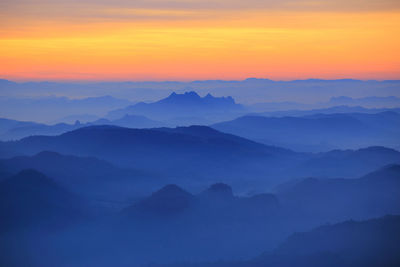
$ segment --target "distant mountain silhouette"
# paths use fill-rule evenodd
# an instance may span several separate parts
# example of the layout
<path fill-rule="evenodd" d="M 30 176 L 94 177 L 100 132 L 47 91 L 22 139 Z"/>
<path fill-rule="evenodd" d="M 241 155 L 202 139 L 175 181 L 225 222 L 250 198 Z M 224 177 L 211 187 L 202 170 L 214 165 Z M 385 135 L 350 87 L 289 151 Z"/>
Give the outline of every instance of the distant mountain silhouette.
<path fill-rule="evenodd" d="M 89 123 L 89 125 L 112 125 L 131 128 L 153 128 L 166 126 L 165 123 L 160 122 L 149 119 L 144 116 L 138 115 L 127 115 L 127 114 L 122 117 L 118 119 L 114 120 L 100 119 Z"/>
<path fill-rule="evenodd" d="M 59 124 L 50 125 L 39 123 L 22 123 L 16 124 L 16 126 L 8 129 L 4 132 L 0 134 L 0 140 L 16 140 L 21 139 L 25 137 L 37 135 L 58 135 L 70 131 L 83 127 L 84 125 L 78 121 L 74 124 L 58 123 Z M 1 125 L 1 120 L 0 123 Z"/>
<path fill-rule="evenodd" d="M 133 103 L 125 99 L 120 99 L 107 95 L 92 97 L 62 97 L 48 96 L 53 94 L 57 94 L 56 91 L 46 94 L 34 97 L 29 97 L 25 95 L 13 97 L 18 89 L 16 87 L 14 92 L 10 92 L 6 97 L 0 97 L 0 106 L 2 106 L 2 110 L 0 112 L 0 117 L 12 118 L 18 120 L 25 120 L 43 122 L 58 121 L 63 118 L 73 115 L 85 114 L 89 114 L 92 116 L 102 116 L 111 110 L 124 107 Z M 33 92 L 32 91 L 26 95 L 32 96 Z M 61 123 L 66 123 L 66 120 L 61 120 Z M 37 92 L 44 89 L 45 88 L 39 88 Z"/>
<path fill-rule="evenodd" d="M 355 98 L 344 96 L 339 96 L 337 97 L 332 97 L 329 101 L 330 104 L 337 105 L 360 106 L 366 107 L 369 108 L 391 108 L 389 107 L 399 108 L 400 106 L 400 98 L 395 96 L 379 97 L 376 96 L 359 98 Z"/>
<path fill-rule="evenodd" d="M 400 108 L 367 108 L 360 106 L 350 106 L 344 105 L 334 106 L 323 108 L 316 108 L 310 107 L 306 105 L 303 105 L 302 108 L 291 108 L 289 107 L 274 111 L 261 112 L 250 114 L 249 115 L 257 116 L 274 117 L 299 117 L 318 114 L 331 114 L 352 113 L 375 114 L 383 112 L 388 112 L 386 111 L 400 113 Z M 277 103 L 273 105 L 278 105 Z"/>
<path fill-rule="evenodd" d="M 294 168 L 298 174 L 304 177 L 310 176 L 317 177 L 333 177 L 352 178 L 364 175 L 377 169 L 389 164 L 396 164 L 400 162 L 400 152 L 396 150 L 383 147 L 376 146 L 353 150 L 333 150 L 328 152 L 313 154 L 315 156 Z"/>
<path fill-rule="evenodd" d="M 107 118 L 116 119 L 128 114 L 129 115 L 142 115 L 155 120 L 166 122 L 172 124 L 179 124 L 183 125 L 203 123 L 214 120 L 221 117 L 231 117 L 241 112 L 244 112 L 244 107 L 238 104 L 236 104 L 232 97 L 214 97 L 210 94 L 208 94 L 204 97 L 200 97 L 196 92 L 193 91 L 182 94 L 172 93 L 168 97 L 152 103 L 138 103 L 125 108 L 112 111 L 107 115 Z"/>
<path fill-rule="evenodd" d="M 391 110 L 399 112 L 400 108 L 400 98 L 395 96 L 386 96 L 382 97 L 376 96 L 372 96 L 356 98 L 345 96 L 335 96 L 337 97 L 332 97 L 327 101 L 312 103 L 305 103 L 289 101 L 279 101 L 255 103 L 248 106 L 253 112 L 258 112 L 266 116 L 296 116 L 319 113 L 352 113 L 356 112 L 365 113 L 376 113 Z"/>
<path fill-rule="evenodd" d="M 0 119 L 0 140 L 17 140 L 25 137 L 37 135 L 57 135 L 84 127 L 96 125 L 111 125 L 132 128 L 153 128 L 166 126 L 166 124 L 158 121 L 151 120 L 143 116 L 130 115 L 126 115 L 116 120 L 98 119 L 91 122 L 82 123 L 78 120 L 75 120 L 73 124 L 59 123 L 50 125 L 41 123 L 26 122 L 4 119 Z"/>
<path fill-rule="evenodd" d="M 245 116 L 231 121 L 214 124 L 212 127 L 218 130 L 251 139 L 268 145 L 272 144 L 300 151 L 326 151 L 335 148 L 350 148 L 354 149 L 374 145 L 381 145 L 396 148 L 399 146 L 400 126 L 400 113 L 392 112 L 384 112 L 376 114 L 350 113 L 340 114 L 317 114 L 300 117 L 277 117 Z"/>
<path fill-rule="evenodd" d="M 50 124 L 55 124 L 62 123 L 73 124 L 77 122 L 78 121 L 81 123 L 86 123 L 95 121 L 100 119 L 100 116 L 96 115 L 86 114 L 74 114 L 76 115 L 71 115 L 65 116 L 56 120 L 53 121 L 52 120 Z"/>
<path fill-rule="evenodd" d="M 10 130 L 14 128 L 17 128 L 31 126 L 36 126 L 40 124 L 34 122 L 30 122 L 20 121 L 2 118 L 0 118 L 0 136 Z"/>
<path fill-rule="evenodd" d="M 46 176 L 34 170 L 25 170 L 10 178 L 0 182 L 0 213 L 1 217 L 0 226 L 0 231 L 22 227 L 34 227 L 32 226 L 43 227 L 56 228 L 80 218 L 83 215 L 82 210 L 83 210 L 82 203 L 77 196 L 68 192 Z"/>
<path fill-rule="evenodd" d="M 33 82 L 17 83 L 5 80 L 0 83 L 2 95 L 19 97 L 26 96 L 32 96 L 37 97 L 55 94 L 69 96 L 72 98 L 83 98 L 89 95 L 98 97 L 111 94 L 113 97 L 129 99 L 145 99 L 148 101 L 154 101 L 173 91 L 180 92 L 191 90 L 201 93 L 210 93 L 214 95 L 230 95 L 240 102 L 244 103 L 269 102 L 275 102 L 283 99 L 294 102 L 318 102 L 325 101 L 331 97 L 345 96 L 350 94 L 355 98 L 359 98 L 373 96 L 383 97 L 393 95 L 399 97 L 398 93 L 393 89 L 399 86 L 399 80 L 376 81 L 372 80 L 366 81 L 347 79 L 327 80 L 313 79 L 286 81 L 276 81 L 268 79 L 251 78 L 243 80 L 208 80 L 184 82 L 171 81 L 125 82 L 99 82 L 95 83 L 63 82 Z"/>

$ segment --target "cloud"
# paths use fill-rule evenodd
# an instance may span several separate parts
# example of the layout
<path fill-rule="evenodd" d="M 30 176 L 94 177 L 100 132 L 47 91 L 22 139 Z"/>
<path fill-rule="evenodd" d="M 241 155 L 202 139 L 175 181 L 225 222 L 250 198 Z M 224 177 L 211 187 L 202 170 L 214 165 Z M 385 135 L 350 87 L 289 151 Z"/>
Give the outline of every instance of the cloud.
<path fill-rule="evenodd" d="M 336 13 L 363 13 L 400 12 L 400 1 L 396 0 L 292 0 L 212 0 L 128 0 L 116 0 L 112 1 L 100 0 L 72 0 L 66 1 L 62 0 L 1 0 L 0 5 L 0 28 L 21 29 L 42 23 L 69 23 L 74 24 L 119 22 L 117 21 L 146 23 L 175 22 L 180 21 L 185 22 L 196 21 L 200 23 L 215 20 L 226 20 L 246 18 L 263 14 L 264 17 L 278 13 L 321 13 L 325 12 Z"/>
<path fill-rule="evenodd" d="M 396 0 L 298 0 L 211 0 L 139 0 L 133 1 L 129 0 L 116 0 L 112 1 L 100 0 L 72 0 L 68 1 L 60 0 L 3 0 L 0 4 L 0 14 L 5 17 L 34 16 L 42 19 L 47 18 L 65 17 L 74 18 L 129 18 L 134 19 L 163 18 L 168 19 L 175 18 L 190 19 L 189 15 L 197 17 L 201 15 L 206 18 L 205 14 L 214 12 L 236 10 L 259 10 L 307 12 L 313 11 L 326 12 L 367 12 L 400 10 L 400 1 Z"/>

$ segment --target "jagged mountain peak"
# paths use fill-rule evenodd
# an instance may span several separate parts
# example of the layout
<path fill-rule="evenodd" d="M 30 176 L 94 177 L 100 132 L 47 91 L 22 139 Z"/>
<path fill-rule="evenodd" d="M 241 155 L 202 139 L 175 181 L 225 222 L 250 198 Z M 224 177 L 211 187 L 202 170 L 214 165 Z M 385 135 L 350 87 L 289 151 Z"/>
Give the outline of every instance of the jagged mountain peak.
<path fill-rule="evenodd" d="M 155 102 L 147 103 L 142 102 L 126 107 L 127 108 L 110 111 L 107 117 L 114 119 L 122 117 L 126 114 L 143 115 L 154 120 L 165 121 L 165 120 L 180 121 L 184 122 L 189 119 L 192 123 L 191 124 L 199 118 L 208 120 L 209 119 L 215 120 L 216 113 L 220 115 L 218 116 L 229 117 L 226 113 L 231 112 L 236 113 L 244 111 L 244 107 L 240 104 L 236 104 L 232 97 L 215 97 L 210 94 L 202 97 L 195 91 L 189 91 L 181 93 L 173 92 L 167 97 Z M 181 118 L 187 118 L 185 120 Z"/>

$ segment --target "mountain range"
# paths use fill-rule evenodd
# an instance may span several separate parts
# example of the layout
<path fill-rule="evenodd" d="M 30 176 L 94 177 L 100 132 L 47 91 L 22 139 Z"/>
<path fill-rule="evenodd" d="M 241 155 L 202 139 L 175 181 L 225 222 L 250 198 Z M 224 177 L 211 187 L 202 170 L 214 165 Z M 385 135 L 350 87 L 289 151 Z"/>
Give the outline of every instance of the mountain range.
<path fill-rule="evenodd" d="M 328 111 L 335 107 L 343 107 L 341 112 L 361 112 L 368 109 L 377 110 L 398 109 L 400 106 L 400 97 L 390 96 L 376 97 L 378 96 L 372 96 L 356 98 L 345 96 L 336 96 L 331 98 L 327 101 L 311 103 L 306 103 L 286 101 L 262 102 L 249 105 L 247 107 L 254 112 L 263 113 L 266 115 L 271 113 L 276 115 L 280 113 L 286 113 L 292 110 L 292 114 L 297 109 L 299 113 L 313 110 L 324 110 Z"/>
<path fill-rule="evenodd" d="M 78 193 L 86 198 L 107 203 L 116 203 L 121 202 L 120 206 L 131 197 L 138 196 L 148 193 L 158 185 L 162 184 L 160 177 L 153 173 L 139 170 L 124 168 L 119 168 L 108 162 L 92 157 L 80 157 L 69 155 L 64 155 L 46 150 L 32 156 L 19 156 L 8 159 L 4 159 L 0 160 L 0 171 L 4 173 L 3 177 L 8 177 L 21 171 L 27 169 L 34 169 L 50 177 L 56 182 L 70 191 Z"/>
<path fill-rule="evenodd" d="M 166 123 L 178 125 L 197 124 L 208 124 L 211 122 L 221 120 L 221 118 L 230 118 L 234 117 L 238 114 L 242 114 L 246 111 L 243 106 L 235 103 L 234 99 L 231 97 L 213 97 L 210 93 L 201 98 L 196 92 L 193 91 L 182 94 L 172 93 L 168 97 L 152 103 L 146 103 L 142 102 L 120 109 L 109 112 L 106 118 L 116 119 L 128 114 L 129 115 L 140 115 L 145 116 L 154 120 L 162 121 Z"/>
<path fill-rule="evenodd" d="M 276 145 L 299 151 L 307 151 L 314 152 L 349 148 L 356 149 L 367 146 L 376 145 L 398 148 L 400 141 L 400 113 L 387 111 L 375 114 L 355 113 L 317 114 L 298 117 L 279 117 L 247 116 L 241 117 L 231 121 L 223 122 L 212 125 L 212 127 L 220 131 L 237 135 L 269 145 L 273 144 Z"/>
<path fill-rule="evenodd" d="M 199 263 L 199 266 L 282 266 L 290 266 L 295 262 L 308 266 L 321 266 L 322 262 L 337 263 L 348 264 L 366 259 L 363 253 L 367 252 L 378 261 L 371 265 L 397 262 L 397 239 L 392 244 L 388 238 L 397 238 L 397 216 L 387 216 L 377 220 L 369 219 L 384 214 L 398 214 L 400 209 L 399 203 L 400 187 L 400 165 L 390 165 L 357 179 L 306 179 L 283 185 L 275 194 L 267 193 L 245 196 L 235 195 L 229 184 L 217 183 L 195 193 L 190 192 L 175 184 L 165 186 L 148 196 L 140 198 L 118 211 L 96 218 L 86 218 L 90 212 L 86 211 L 82 218 L 79 212 L 84 208 L 90 208 L 83 199 L 59 185 L 60 178 L 53 180 L 36 171 L 25 170 L 0 182 L 1 215 L 8 219 L 2 222 L 2 230 L 12 231 L 0 238 L 0 247 L 10 238 L 16 246 L 7 246 L 7 254 L 0 258 L 3 263 L 25 265 L 29 262 L 35 266 L 58 266 L 67 260 L 73 265 L 83 262 L 91 266 L 109 266 L 112 262 L 117 266 L 145 264 L 156 257 L 161 263 L 186 262 L 184 266 L 190 266 L 190 262 L 215 261 L 219 259 L 230 260 L 226 263 L 221 261 L 209 265 Z M 26 252 L 12 248 L 29 247 L 31 257 L 19 257 Z M 338 223 L 352 218 L 370 220 L 365 222 L 350 222 Z M 316 227 L 327 222 L 335 224 L 309 231 Z M 28 235 L 23 231 L 40 227 L 38 232 L 33 232 Z M 35 256 L 39 250 L 49 256 L 44 258 Z M 52 235 L 42 234 L 50 228 L 55 231 Z M 75 225 L 81 219 L 85 224 Z M 351 266 L 362 266 L 361 262 Z M 305 232 L 300 235 L 292 232 Z"/>
<path fill-rule="evenodd" d="M 26 121 L 34 121 L 43 123 L 47 122 L 72 122 L 68 117 L 73 115 L 82 120 L 96 116 L 104 116 L 109 111 L 117 108 L 121 108 L 132 104 L 132 102 L 125 99 L 119 99 L 108 95 L 95 97 L 83 97 L 77 98 L 59 97 L 46 95 L 39 97 L 32 97 L 26 96 L 20 97 L 0 96 L 0 105 L 2 108 L 0 111 L 0 117 L 9 118 Z"/>
<path fill-rule="evenodd" d="M 65 116 L 61 119 L 62 123 L 51 124 L 5 119 L 0 119 L 0 140 L 14 140 L 33 135 L 57 135 L 86 126 L 97 125 L 111 125 L 134 128 L 144 128 L 167 127 L 198 125 L 211 125 L 218 127 L 228 124 L 227 120 L 235 120 L 231 124 L 244 120 L 242 116 L 247 119 L 255 117 L 272 117 L 269 122 L 264 121 L 260 124 L 271 124 L 270 129 L 278 131 L 278 138 L 267 134 L 256 134 L 263 129 L 249 131 L 239 129 L 235 134 L 241 135 L 240 130 L 246 132 L 242 136 L 268 144 L 272 144 L 302 151 L 324 151 L 336 148 L 356 148 L 374 145 L 380 145 L 398 148 L 398 140 L 392 136 L 397 135 L 398 126 L 387 127 L 381 131 L 375 124 L 372 128 L 367 128 L 368 122 L 360 116 L 379 114 L 376 119 L 390 120 L 393 125 L 394 113 L 399 114 L 399 110 L 395 108 L 368 109 L 354 106 L 337 106 L 320 109 L 313 109 L 305 104 L 304 110 L 284 110 L 271 112 L 255 113 L 253 107 L 236 104 L 232 97 L 214 97 L 209 94 L 202 98 L 196 92 L 186 92 L 182 94 L 173 93 L 167 97 L 155 102 L 146 103 L 142 102 L 112 111 L 102 118 L 86 113 Z M 22 102 L 16 106 L 27 106 L 25 114 L 34 114 L 42 109 L 62 109 L 65 113 L 71 109 L 80 110 L 73 105 L 82 105 L 88 108 L 103 109 L 103 114 L 110 109 L 112 105 L 121 107 L 123 103 L 106 95 L 106 97 L 88 98 L 77 100 L 50 98 L 36 99 L 37 104 L 33 107 L 34 111 L 29 111 L 30 104 Z M 351 133 L 355 125 L 350 124 L 353 128 L 348 128 L 349 117 L 355 117 L 367 126 L 356 130 L 364 131 L 358 147 L 346 146 L 353 143 L 351 134 L 347 136 L 347 132 Z M 302 137 L 287 136 L 291 140 L 280 140 L 286 136 L 279 132 L 288 130 L 279 128 L 281 123 L 284 125 L 288 123 L 292 128 L 299 126 L 311 140 L 304 140 L 304 132 Z M 334 123 L 321 122 L 323 113 L 326 120 L 330 120 Z M 331 138 L 337 134 L 346 138 Z M 393 113 L 391 117 L 382 115 L 389 112 Z M 306 119 L 315 119 L 314 124 Z M 315 135 L 320 131 L 318 136 L 311 137 L 310 133 Z M 111 104 L 105 104 L 109 99 Z M 303 123 L 298 122 L 303 118 Z M 297 120 L 291 117 L 299 117 Z M 250 134 L 254 132 L 254 138 Z M 65 105 L 72 105 L 71 108 Z"/>
<path fill-rule="evenodd" d="M 73 118 L 77 119 L 74 123 L 59 123 L 51 125 L 41 123 L 33 122 L 18 121 L 9 119 L 0 119 L 0 140 L 14 140 L 33 135 L 57 135 L 86 126 L 97 125 L 111 125 L 134 128 L 151 128 L 168 126 L 200 124 L 205 125 L 217 121 L 234 118 L 238 115 L 242 115 L 245 111 L 244 107 L 234 102 L 233 98 L 229 97 L 214 97 L 209 94 L 204 97 L 200 97 L 196 92 L 187 92 L 183 94 L 173 93 L 168 97 L 152 103 L 146 103 L 142 102 L 116 110 L 111 111 L 106 117 L 82 123 L 79 119 L 91 117 L 87 114 L 81 115 L 68 116 L 64 119 L 70 122 Z M 46 106 L 53 101 L 52 105 L 65 111 L 71 109 L 64 107 L 67 103 L 74 105 L 83 105 L 89 109 L 93 106 L 97 105 L 101 108 L 106 109 L 113 105 L 114 99 L 107 105 L 102 104 L 108 97 L 102 98 L 89 98 L 81 100 L 72 100 L 53 98 L 38 100 L 39 104 L 34 109 L 42 109 L 49 110 L 50 108 Z M 29 104 L 23 104 L 28 107 L 25 110 L 29 113 Z M 85 102 L 94 103 L 90 105 Z M 79 109 L 72 107 L 75 111 Z"/>
<path fill-rule="evenodd" d="M 367 108 L 360 106 L 336 105 L 335 106 L 331 106 L 323 108 L 318 108 L 304 107 L 301 109 L 286 108 L 281 110 L 261 112 L 254 112 L 247 114 L 249 115 L 269 117 L 299 117 L 318 114 L 328 114 L 351 113 L 360 113 L 373 114 L 391 111 L 392 112 L 400 113 L 400 108 Z"/>
<path fill-rule="evenodd" d="M 304 266 L 337 266 L 340 262 L 346 266 L 364 266 L 368 260 L 364 253 L 368 252 L 377 262 L 370 262 L 371 266 L 377 266 L 378 262 L 382 263 L 399 263 L 397 242 L 400 237 L 398 229 L 399 216 L 383 216 L 387 214 L 399 214 L 400 176 L 400 165 L 391 165 L 356 179 L 304 180 L 292 185 L 275 195 L 267 194 L 245 197 L 234 196 L 228 185 L 216 184 L 196 195 L 191 194 L 174 185 L 168 185 L 147 198 L 124 210 L 123 215 L 125 222 L 124 227 L 135 225 L 148 225 L 137 227 L 155 232 L 168 244 L 166 250 L 177 255 L 176 262 L 183 261 L 184 265 L 174 264 L 167 266 L 191 266 L 189 259 L 202 254 L 202 259 L 215 257 L 215 250 L 220 257 L 229 259 L 241 255 L 242 261 L 225 263 L 221 261 L 211 264 L 196 263 L 192 266 L 291 266 L 296 262 Z M 193 247 L 180 249 L 197 255 L 179 254 L 173 247 L 181 242 L 185 243 L 186 234 L 195 241 Z M 244 259 L 272 243 L 281 244 L 264 253 L 250 261 Z M 168 236 L 160 225 L 166 226 L 172 232 L 172 236 Z M 326 221 L 334 224 L 312 229 Z M 365 220 L 360 222 L 346 221 L 350 219 Z M 160 253 L 156 246 L 152 253 Z M 287 234 L 294 231 L 303 233 Z M 185 225 L 184 229 L 179 229 L 180 225 Z M 246 229 L 244 234 L 238 229 Z M 370 219 L 377 217 L 381 219 Z"/>
<path fill-rule="evenodd" d="M 382 147 L 372 147 L 356 150 L 338 150 L 322 153 L 300 153 L 278 147 L 265 145 L 240 137 L 220 132 L 211 128 L 203 126 L 145 129 L 134 129 L 111 126 L 93 126 L 82 128 L 56 136 L 34 136 L 11 142 L 0 142 L 1 158 L 8 158 L 21 155 L 34 155 L 43 151 L 52 151 L 62 154 L 83 157 L 95 157 L 109 162 L 117 167 L 147 171 L 163 177 L 165 183 L 181 182 L 188 186 L 199 186 L 217 180 L 246 188 L 248 184 L 253 183 L 267 187 L 286 179 L 311 176 L 318 177 L 342 177 L 346 178 L 357 177 L 386 165 L 400 162 L 400 152 L 395 150 Z"/>
<path fill-rule="evenodd" d="M 61 267 L 73 266 L 120 267 L 170 266 L 239 267 L 332 267 L 336 266 L 357 267 L 400 266 L 400 216 L 400 137 L 399 81 L 318 80 L 276 81 L 265 79 L 247 79 L 242 81 L 145 82 L 64 83 L 52 82 L 12 82 L 0 79 L 0 116 L 17 119 L 0 119 L 0 266 Z"/>
<path fill-rule="evenodd" d="M 265 171 L 270 166 L 272 171 L 277 165 L 273 163 L 278 160 L 283 163 L 282 158 L 288 159 L 297 157 L 297 153 L 275 147 L 262 145 L 240 137 L 222 133 L 205 126 L 196 126 L 176 128 L 138 129 L 123 128 L 114 126 L 92 126 L 78 129 L 58 136 L 36 136 L 28 137 L 18 141 L 0 143 L 0 150 L 3 158 L 21 155 L 33 155 L 43 151 L 52 151 L 68 155 L 96 157 L 110 162 L 117 166 L 134 169 L 151 170 L 160 173 L 170 181 L 174 179 L 183 179 L 188 181 L 187 176 L 192 181 L 197 180 L 202 183 L 219 177 L 225 177 L 224 180 L 235 180 L 240 177 L 248 177 L 249 171 L 261 175 L 260 167 Z M 285 168 L 283 164 L 278 168 Z"/>
<path fill-rule="evenodd" d="M 49 125 L 41 123 L 18 121 L 6 119 L 0 119 L 0 140 L 17 140 L 25 137 L 37 135 L 57 135 L 84 127 L 96 125 L 110 125 L 133 128 L 153 128 L 166 126 L 166 124 L 158 121 L 151 120 L 143 116 L 133 115 L 127 115 L 115 120 L 104 119 L 104 118 L 81 124 L 79 120 L 72 124 L 60 123 Z"/>
<path fill-rule="evenodd" d="M 304 103 L 313 103 L 327 101 L 332 97 L 348 96 L 354 98 L 359 98 L 375 96 L 380 97 L 394 96 L 399 97 L 399 80 L 376 81 L 372 80 L 368 81 L 349 79 L 326 80 L 318 79 L 283 81 L 276 81 L 268 79 L 249 78 L 241 81 L 211 80 L 183 82 L 174 81 L 146 82 L 88 82 L 84 83 L 74 82 L 33 82 L 19 83 L 6 80 L 0 80 L 1 95 L 11 97 L 22 97 L 31 96 L 38 97 L 52 95 L 65 96 L 71 98 L 83 98 L 89 96 L 97 97 L 108 95 L 117 98 L 145 101 L 155 101 L 166 96 L 174 91 L 178 92 L 195 91 L 203 95 L 209 93 L 215 96 L 223 96 L 230 95 L 238 101 L 245 104 L 265 102 L 277 102 L 286 101 Z"/>

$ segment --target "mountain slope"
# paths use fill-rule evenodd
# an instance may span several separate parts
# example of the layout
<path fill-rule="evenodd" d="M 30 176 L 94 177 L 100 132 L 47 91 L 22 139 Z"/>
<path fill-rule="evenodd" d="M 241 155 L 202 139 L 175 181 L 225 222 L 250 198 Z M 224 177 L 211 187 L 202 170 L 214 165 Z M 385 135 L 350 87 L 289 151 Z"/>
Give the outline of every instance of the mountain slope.
<path fill-rule="evenodd" d="M 348 113 L 334 114 L 318 114 L 300 117 L 273 117 L 251 116 L 241 117 L 231 121 L 214 124 L 212 127 L 218 130 L 251 139 L 266 144 L 274 144 L 296 150 L 303 151 L 325 151 L 334 148 L 340 148 L 344 149 L 353 148 L 358 148 L 375 145 L 387 146 L 397 148 L 400 140 L 400 114 L 395 112 L 383 112 L 376 114 Z"/>
<path fill-rule="evenodd" d="M 156 216 L 156 218 L 173 216 L 181 212 L 190 207 L 191 203 L 194 199 L 192 195 L 174 184 L 170 184 L 165 186 L 159 190 L 153 193 L 150 197 L 146 198 L 123 211 L 126 216 L 137 216 L 135 217 L 143 219 L 143 216 Z"/>
<path fill-rule="evenodd" d="M 115 120 L 100 119 L 82 124 L 78 120 L 73 124 L 62 123 L 52 124 L 51 125 L 39 123 L 16 121 L 14 120 L 0 119 L 0 140 L 18 140 L 28 136 L 41 135 L 57 135 L 84 127 L 99 125 L 111 125 L 130 128 L 150 128 L 167 126 L 166 124 L 158 121 L 151 120 L 143 116 L 131 115 L 126 115 Z"/>
<path fill-rule="evenodd" d="M 295 263 L 296 266 L 381 266 L 396 266 L 400 264 L 400 250 L 397 243 L 400 242 L 400 233 L 399 229 L 400 221 L 400 216 L 386 216 L 381 218 L 364 221 L 347 221 L 339 224 L 323 226 L 308 232 L 294 234 L 285 242 L 271 255 L 266 255 L 257 261 L 264 263 L 260 266 L 291 266 Z"/>
<path fill-rule="evenodd" d="M 267 194 L 245 197 L 233 195 L 230 186 L 219 183 L 211 186 L 199 194 L 192 194 L 175 185 L 167 185 L 154 193 L 124 210 L 121 214 L 119 226 L 124 236 L 131 240 L 135 240 L 134 244 L 138 258 L 152 259 L 156 254 L 159 261 L 175 259 L 201 258 L 208 259 L 226 258 L 235 255 L 258 255 L 253 251 L 262 251 L 265 246 L 265 238 L 269 238 L 269 242 L 274 242 L 275 235 L 267 225 L 271 225 L 271 218 L 275 217 L 279 208 L 279 203 L 275 196 Z M 162 241 L 162 246 L 154 242 L 155 238 Z"/>
<path fill-rule="evenodd" d="M 354 150 L 334 150 L 327 152 L 314 154 L 314 156 L 306 161 L 295 167 L 291 172 L 297 172 L 300 176 L 307 177 L 332 177 L 355 178 L 366 174 L 384 166 L 390 164 L 396 164 L 400 162 L 400 152 L 396 150 L 383 147 L 375 146 Z"/>
<path fill-rule="evenodd" d="M 385 165 L 400 162 L 400 153 L 394 150 L 377 147 L 358 150 L 336 151 L 316 154 L 298 153 L 277 147 L 263 145 L 240 137 L 220 132 L 204 126 L 149 129 L 134 129 L 111 126 L 94 126 L 82 128 L 57 136 L 36 136 L 25 138 L 19 141 L 0 143 L 0 154 L 7 157 L 18 155 L 33 155 L 43 151 L 53 151 L 63 154 L 87 157 L 95 157 L 109 162 L 117 166 L 131 169 L 150 170 L 163 175 L 166 183 L 178 183 L 185 186 L 202 185 L 217 181 L 226 182 L 244 190 L 251 184 L 253 188 L 261 186 L 265 188 L 284 179 L 312 176 L 337 177 L 358 177 Z"/>
<path fill-rule="evenodd" d="M 34 154 L 46 150 L 66 154 L 80 156 L 93 156 L 106 160 L 119 166 L 142 169 L 153 170 L 177 177 L 190 177 L 219 176 L 223 173 L 227 174 L 222 178 L 228 179 L 238 174 L 229 168 L 238 169 L 243 168 L 241 175 L 247 174 L 251 165 L 262 164 L 257 167 L 265 169 L 265 166 L 280 167 L 272 163 L 280 158 L 297 157 L 297 153 L 274 147 L 270 147 L 241 138 L 222 133 L 205 127 L 189 127 L 184 130 L 180 128 L 174 129 L 133 129 L 110 126 L 94 126 L 80 129 L 57 136 L 39 136 L 29 137 L 16 142 L 0 143 L 0 150 L 7 151 L 12 151 L 16 154 Z"/>
<path fill-rule="evenodd" d="M 161 183 L 155 175 L 137 170 L 119 168 L 105 161 L 92 157 L 80 157 L 68 155 L 64 155 L 54 152 L 44 151 L 32 156 L 18 156 L 13 158 L 0 160 L 0 170 L 9 173 L 16 173 L 25 169 L 35 169 L 54 179 L 58 183 L 64 186 L 70 190 L 91 197 L 113 200 L 123 199 L 148 192 L 156 185 Z"/>
<path fill-rule="evenodd" d="M 83 127 L 84 125 L 78 122 L 74 124 L 59 123 L 52 125 L 33 123 L 35 124 L 23 124 L 9 129 L 5 132 L 0 135 L 0 140 L 18 140 L 29 136 L 42 135 L 57 135 Z"/>
<path fill-rule="evenodd" d="M 122 127 L 133 128 L 152 128 L 165 126 L 165 124 L 161 122 L 152 120 L 147 118 L 148 117 L 137 115 L 129 115 L 127 114 L 122 117 L 114 120 L 100 119 L 87 124 L 88 125 L 113 125 Z"/>
<path fill-rule="evenodd" d="M 2 118 L 0 118 L 0 135 L 14 128 L 24 127 L 29 126 L 35 126 L 39 123 L 20 121 Z"/>
<path fill-rule="evenodd" d="M 400 265 L 400 250 L 398 244 L 400 241 L 400 233 L 399 229 L 400 221 L 400 216 L 387 215 L 389 216 L 363 221 L 347 221 L 332 225 L 327 225 L 319 227 L 307 232 L 296 233 L 290 236 L 286 241 L 273 251 L 264 253 L 260 256 L 252 260 L 231 262 L 197 263 L 186 262 L 181 264 L 169 264 L 165 265 L 151 264 L 147 266 L 152 267 L 263 267 L 290 267 L 294 266 L 305 267 L 335 267 L 339 266 L 350 267 L 372 267 L 387 266 L 394 267 Z"/>
<path fill-rule="evenodd" d="M 386 214 L 400 214 L 400 165 L 390 165 L 356 179 L 325 179 L 309 178 L 301 180 L 293 184 L 282 187 L 278 194 L 279 198 L 288 210 L 286 212 L 289 214 L 316 221 L 336 221 L 350 218 L 359 219 L 363 219 L 382 216 Z"/>
<path fill-rule="evenodd" d="M 71 222 L 82 217 L 82 203 L 77 196 L 70 193 L 61 187 L 52 180 L 40 173 L 34 170 L 25 170 L 12 177 L 0 182 L 0 212 L 2 220 L 0 222 L 0 231 L 22 227 L 40 226 L 41 227 L 57 227 Z"/>

